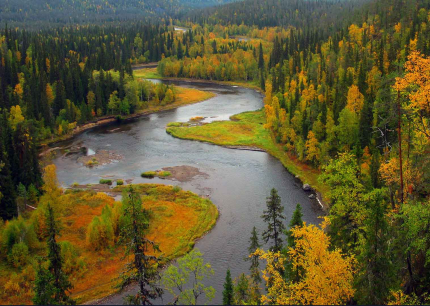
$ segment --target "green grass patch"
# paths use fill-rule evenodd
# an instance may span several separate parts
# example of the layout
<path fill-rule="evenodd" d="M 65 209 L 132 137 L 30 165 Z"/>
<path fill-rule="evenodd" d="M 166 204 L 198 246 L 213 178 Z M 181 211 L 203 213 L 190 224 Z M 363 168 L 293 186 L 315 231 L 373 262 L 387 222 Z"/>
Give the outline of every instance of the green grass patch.
<path fill-rule="evenodd" d="M 163 77 L 158 73 L 157 68 L 144 68 L 142 69 L 136 70 L 132 73 L 135 75 L 133 76 L 138 78 L 155 79 L 159 79 Z"/>
<path fill-rule="evenodd" d="M 124 181 L 122 179 L 118 179 L 116 182 L 118 187 L 119 186 L 120 186 L 124 184 Z"/>
<path fill-rule="evenodd" d="M 112 180 L 110 179 L 100 179 L 99 183 L 102 184 L 112 185 Z"/>
<path fill-rule="evenodd" d="M 141 173 L 141 176 L 144 178 L 154 178 L 156 176 L 156 172 L 154 171 L 149 171 Z"/>

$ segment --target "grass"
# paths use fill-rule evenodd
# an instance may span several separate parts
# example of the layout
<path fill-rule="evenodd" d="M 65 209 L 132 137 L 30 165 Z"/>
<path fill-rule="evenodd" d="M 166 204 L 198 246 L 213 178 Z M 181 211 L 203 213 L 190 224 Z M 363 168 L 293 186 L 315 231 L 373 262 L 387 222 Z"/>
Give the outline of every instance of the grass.
<path fill-rule="evenodd" d="M 118 179 L 116 182 L 118 187 L 119 186 L 120 186 L 124 184 L 124 181 L 122 179 Z"/>
<path fill-rule="evenodd" d="M 100 179 L 99 183 L 102 184 L 112 185 L 112 180 L 110 179 Z"/>
<path fill-rule="evenodd" d="M 163 77 L 158 73 L 157 68 L 141 68 L 143 69 L 135 70 L 134 69 L 133 75 L 134 73 L 134 77 L 138 78 L 153 79 L 158 79 Z"/>
<path fill-rule="evenodd" d="M 263 110 L 251 112 L 247 112 L 235 115 L 231 117 L 231 121 L 218 121 L 199 126 L 191 126 L 180 123 L 169 123 L 166 129 L 166 132 L 177 138 L 201 141 L 223 146 L 239 146 L 259 148 L 264 150 L 281 161 L 285 168 L 291 173 L 300 177 L 303 182 L 309 184 L 324 195 L 328 190 L 327 186 L 318 182 L 318 178 L 320 171 L 312 168 L 308 165 L 299 161 L 296 157 L 286 152 L 281 144 L 277 144 L 269 130 L 264 128 L 265 120 L 265 115 Z"/>
<path fill-rule="evenodd" d="M 88 226 L 95 216 L 100 216 L 104 207 L 108 205 L 112 206 L 116 200 L 106 194 L 87 190 L 68 191 L 59 198 L 57 203 L 62 203 L 62 212 L 58 219 L 62 226 L 59 241 L 68 241 L 77 249 L 80 256 L 85 262 L 85 269 L 77 274 L 73 273 L 70 277 L 73 287 L 71 296 L 80 304 L 92 301 L 104 297 L 117 291 L 114 287 L 125 264 L 130 258 L 123 259 L 124 251 L 123 247 L 117 246 L 97 252 L 87 245 L 85 234 Z M 143 205 L 154 212 L 149 227 L 148 238 L 158 244 L 163 256 L 163 264 L 185 254 L 191 250 L 195 240 L 202 236 L 214 226 L 218 217 L 218 210 L 212 202 L 188 191 L 183 191 L 176 187 L 158 184 L 140 184 L 134 186 L 141 196 L 143 201 Z M 31 295 L 12 294 L 1 289 L 0 294 L 0 304 L 31 304 Z M 14 273 L 23 273 L 18 269 L 13 268 L 2 259 L 0 263 L 0 288 L 4 287 Z M 41 245 L 41 253 L 33 255 L 45 256 L 45 245 L 44 241 Z M 115 186 L 113 191 L 121 191 L 128 186 Z"/>
<path fill-rule="evenodd" d="M 167 171 L 146 171 L 148 172 L 144 172 L 140 175 L 144 178 L 155 178 L 153 177 L 165 178 L 171 175 L 171 172 Z"/>

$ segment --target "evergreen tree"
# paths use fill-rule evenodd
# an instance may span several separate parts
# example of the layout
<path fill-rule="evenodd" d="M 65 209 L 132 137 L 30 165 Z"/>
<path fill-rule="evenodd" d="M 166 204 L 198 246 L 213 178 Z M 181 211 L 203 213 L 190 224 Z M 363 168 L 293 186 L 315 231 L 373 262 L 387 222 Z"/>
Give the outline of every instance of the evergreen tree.
<path fill-rule="evenodd" d="M 46 212 L 46 220 L 45 220 L 47 231 L 48 260 L 49 264 L 48 269 L 41 267 L 38 271 L 35 283 L 35 295 L 32 301 L 36 304 L 49 304 L 68 305 L 76 303 L 65 293 L 70 290 L 72 286 L 63 270 L 63 259 L 61 255 L 61 247 L 56 240 L 56 238 L 59 234 L 59 226 L 55 218 L 52 206 L 48 204 Z"/>
<path fill-rule="evenodd" d="M 281 234 L 285 231 L 285 226 L 282 221 L 286 218 L 283 214 L 284 207 L 282 207 L 281 203 L 281 199 L 278 194 L 276 189 L 272 187 L 271 193 L 266 202 L 267 208 L 261 216 L 268 226 L 267 230 L 263 232 L 263 238 L 266 243 L 270 240 L 273 240 L 274 245 L 270 248 L 274 252 L 279 252 L 282 248 L 282 241 Z"/>
<path fill-rule="evenodd" d="M 262 246 L 259 244 L 258 234 L 255 226 L 254 225 L 251 236 L 249 240 L 250 245 L 248 249 L 249 253 L 251 257 L 248 257 L 245 259 L 251 261 L 250 271 L 251 273 L 251 277 L 252 279 L 255 284 L 259 284 L 261 282 L 261 278 L 259 268 L 259 257 L 255 255 L 251 255 L 258 249 Z"/>
<path fill-rule="evenodd" d="M 133 282 L 137 282 L 139 290 L 136 295 L 130 295 L 126 297 L 126 302 L 130 304 L 152 305 L 151 300 L 155 299 L 162 296 L 163 290 L 156 284 L 160 277 L 156 267 L 160 259 L 154 255 L 148 255 L 148 251 L 159 252 L 158 246 L 153 242 L 146 238 L 149 226 L 149 211 L 143 208 L 141 198 L 134 188 L 130 186 L 123 193 L 124 217 L 125 221 L 122 229 L 120 241 L 126 247 L 125 256 L 133 255 L 133 260 L 125 265 L 125 271 L 121 274 L 122 280 L 121 287 L 123 288 Z"/>
<path fill-rule="evenodd" d="M 9 220 L 17 216 L 17 212 L 16 195 L 9 164 L 8 156 L 1 141 L 1 136 L 0 138 L 0 194 L 1 192 L 0 201 L 0 217 L 4 220 Z"/>
<path fill-rule="evenodd" d="M 290 221 L 289 225 L 289 229 L 290 230 L 286 231 L 288 246 L 292 248 L 294 248 L 295 247 L 294 238 L 291 233 L 291 229 L 295 227 L 296 226 L 303 226 L 303 222 L 302 218 L 303 216 L 302 209 L 300 204 L 297 204 L 296 208 Z"/>
<path fill-rule="evenodd" d="M 260 69 L 264 69 L 264 64 L 263 51 L 262 44 L 260 41 L 259 50 L 259 55 L 258 68 Z"/>
<path fill-rule="evenodd" d="M 223 305 L 232 305 L 233 303 L 233 284 L 231 276 L 230 269 L 228 269 L 226 275 L 225 284 L 224 282 L 223 299 Z"/>

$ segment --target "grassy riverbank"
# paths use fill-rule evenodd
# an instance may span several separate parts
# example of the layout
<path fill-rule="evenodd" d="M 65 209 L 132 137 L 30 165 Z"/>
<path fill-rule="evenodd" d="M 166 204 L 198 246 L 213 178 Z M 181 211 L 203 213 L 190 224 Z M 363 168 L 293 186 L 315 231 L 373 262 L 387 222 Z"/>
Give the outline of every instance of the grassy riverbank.
<path fill-rule="evenodd" d="M 113 207 L 119 205 L 113 198 L 104 193 L 87 190 L 69 190 L 59 196 L 56 202 L 60 205 L 58 218 L 62 226 L 60 241 L 67 242 L 71 245 L 65 259 L 65 268 L 73 285 L 72 296 L 79 304 L 95 300 L 109 295 L 117 291 L 114 287 L 127 259 L 123 259 L 124 249 L 115 243 L 104 249 L 97 251 L 88 244 L 87 237 L 88 226 L 95 217 L 101 215 L 103 210 L 107 206 Z M 184 191 L 177 187 L 158 184 L 140 184 L 134 185 L 141 196 L 145 207 L 153 212 L 150 223 L 148 238 L 158 244 L 163 255 L 164 263 L 183 255 L 191 250 L 196 240 L 202 236 L 214 226 L 218 217 L 218 211 L 216 207 L 210 200 L 202 198 L 192 192 Z M 34 280 L 36 265 L 36 256 L 46 256 L 46 243 L 42 240 L 28 257 L 28 263 L 23 267 L 16 268 L 7 263 L 6 259 L 2 258 L 0 262 L 0 298 L 1 304 L 31 304 L 32 286 Z M 127 186 L 114 187 L 113 192 L 119 192 Z M 30 226 L 31 218 L 24 221 Z M 4 232 L 0 231 L 1 238 Z"/>
<path fill-rule="evenodd" d="M 298 175 L 303 182 L 309 184 L 324 195 L 328 190 L 326 186 L 318 182 L 318 178 L 320 171 L 312 168 L 286 152 L 282 145 L 276 143 L 269 130 L 265 129 L 264 125 L 266 121 L 263 110 L 252 112 L 247 112 L 235 115 L 231 117 L 231 121 L 218 121 L 207 124 L 199 125 L 190 125 L 186 123 L 169 123 L 166 129 L 166 132 L 177 138 L 201 141 L 223 146 L 238 146 L 262 149 L 270 154 L 280 160 L 287 170 L 294 175 Z"/>

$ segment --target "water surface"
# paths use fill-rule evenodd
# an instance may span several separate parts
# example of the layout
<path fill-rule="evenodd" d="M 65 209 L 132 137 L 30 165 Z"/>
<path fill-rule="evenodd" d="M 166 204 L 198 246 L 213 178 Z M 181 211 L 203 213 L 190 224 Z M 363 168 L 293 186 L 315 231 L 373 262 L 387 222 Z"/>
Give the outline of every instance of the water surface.
<path fill-rule="evenodd" d="M 97 183 L 102 176 L 110 177 L 114 179 L 133 179 L 133 183 L 159 183 L 177 185 L 203 196 L 208 196 L 219 209 L 220 217 L 213 230 L 197 242 L 195 246 L 203 252 L 205 260 L 211 263 L 215 273 L 210 282 L 217 292 L 212 304 L 222 304 L 222 293 L 226 270 L 230 268 L 233 279 L 243 272 L 248 272 L 249 263 L 242 260 L 247 255 L 248 241 L 253 225 L 261 234 L 265 226 L 260 217 L 265 207 L 266 198 L 273 187 L 277 189 L 281 198 L 288 224 L 297 203 L 302 204 L 303 218 L 308 223 L 320 223 L 318 218 L 322 213 L 318 206 L 311 201 L 293 176 L 289 174 L 279 161 L 266 153 L 229 149 L 205 143 L 176 139 L 164 132 L 167 123 L 174 121 L 188 121 L 191 117 L 200 116 L 207 117 L 204 121 L 228 120 L 231 115 L 246 111 L 256 110 L 262 107 L 262 95 L 255 90 L 232 86 L 180 81 L 173 84 L 188 87 L 215 92 L 217 96 L 204 102 L 146 116 L 124 124 L 113 124 L 92 129 L 61 145 L 83 145 L 96 152 L 100 150 L 112 150 L 124 157 L 121 161 L 91 169 L 77 163 L 78 154 L 65 157 L 57 157 L 54 161 L 57 167 L 58 180 L 65 185 L 71 185 L 74 181 L 82 184 Z M 209 177 L 198 177 L 191 181 L 182 183 L 170 180 L 152 179 L 144 179 L 140 177 L 141 172 L 181 165 L 187 165 L 199 168 L 201 172 L 207 173 Z M 122 295 L 116 295 L 106 302 L 114 304 L 122 304 Z"/>

